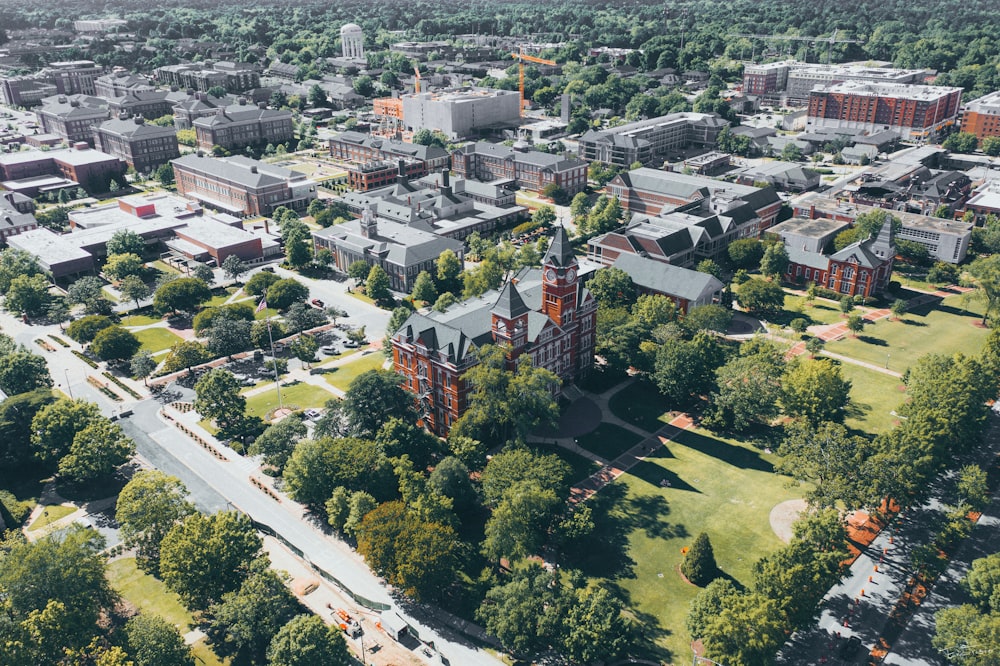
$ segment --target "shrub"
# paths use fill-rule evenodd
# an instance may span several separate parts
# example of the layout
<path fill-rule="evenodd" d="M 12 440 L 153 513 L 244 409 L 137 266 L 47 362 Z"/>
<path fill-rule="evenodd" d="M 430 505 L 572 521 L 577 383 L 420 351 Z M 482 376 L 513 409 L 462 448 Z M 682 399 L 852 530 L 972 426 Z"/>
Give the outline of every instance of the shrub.
<path fill-rule="evenodd" d="M 792 319 L 789 325 L 792 330 L 797 333 L 801 334 L 805 332 L 808 326 L 808 321 L 804 318 L 796 318 Z"/>
<path fill-rule="evenodd" d="M 718 576 L 718 568 L 714 556 L 714 552 L 707 534 L 702 532 L 696 539 L 681 564 L 681 570 L 685 577 L 695 585 L 705 586 Z"/>

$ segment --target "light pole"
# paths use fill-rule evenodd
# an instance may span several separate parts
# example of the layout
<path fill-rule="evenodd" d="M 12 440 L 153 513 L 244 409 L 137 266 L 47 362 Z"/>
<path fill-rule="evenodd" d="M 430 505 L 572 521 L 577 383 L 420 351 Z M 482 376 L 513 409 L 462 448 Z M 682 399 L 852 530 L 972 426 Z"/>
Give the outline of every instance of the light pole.
<path fill-rule="evenodd" d="M 887 357 L 885 365 L 886 370 L 887 369 L 889 368 L 889 364 L 891 353 L 887 353 Z"/>
<path fill-rule="evenodd" d="M 73 399 L 73 395 L 68 377 L 68 369 L 64 367 L 64 375 L 66 382 L 67 391 L 71 400 Z"/>

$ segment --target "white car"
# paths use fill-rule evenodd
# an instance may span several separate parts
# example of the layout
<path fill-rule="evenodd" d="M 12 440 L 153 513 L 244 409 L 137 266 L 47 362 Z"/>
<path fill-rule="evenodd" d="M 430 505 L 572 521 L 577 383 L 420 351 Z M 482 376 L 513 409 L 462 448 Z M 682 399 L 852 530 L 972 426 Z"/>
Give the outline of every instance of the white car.
<path fill-rule="evenodd" d="M 331 355 L 335 355 L 339 353 L 338 348 L 334 345 L 326 345 L 321 347 L 320 346 L 320 351 L 325 354 Z"/>

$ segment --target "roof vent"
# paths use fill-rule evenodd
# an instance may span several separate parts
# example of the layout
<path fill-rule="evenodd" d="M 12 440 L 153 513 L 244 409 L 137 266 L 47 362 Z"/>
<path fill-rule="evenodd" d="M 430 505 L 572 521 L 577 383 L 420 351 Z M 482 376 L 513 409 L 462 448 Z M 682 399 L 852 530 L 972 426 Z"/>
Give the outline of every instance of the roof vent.
<path fill-rule="evenodd" d="M 257 174 L 258 172 L 258 168 L 256 165 L 252 165 L 250 168 L 250 172 L 254 174 Z"/>

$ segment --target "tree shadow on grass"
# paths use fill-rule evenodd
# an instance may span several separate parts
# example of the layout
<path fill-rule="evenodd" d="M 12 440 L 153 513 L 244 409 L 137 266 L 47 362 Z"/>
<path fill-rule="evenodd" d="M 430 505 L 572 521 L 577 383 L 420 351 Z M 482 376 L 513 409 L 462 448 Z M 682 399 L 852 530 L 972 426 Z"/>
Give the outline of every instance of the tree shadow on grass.
<path fill-rule="evenodd" d="M 586 542 L 576 547 L 569 547 L 562 549 L 562 555 L 566 565 L 581 570 L 585 575 L 613 579 L 634 577 L 634 563 L 629 554 L 628 536 L 633 529 L 627 508 L 627 488 L 622 484 L 610 484 L 586 502 L 591 510 L 595 529 Z"/>
<path fill-rule="evenodd" d="M 877 338 L 872 336 L 864 335 L 860 335 L 857 339 L 864 343 L 876 346 L 886 347 L 889 346 L 887 341 L 883 339 Z"/>
<path fill-rule="evenodd" d="M 926 327 L 928 325 L 926 322 L 903 318 L 898 320 L 899 322 L 904 324 L 908 326 L 922 327 Z"/>
<path fill-rule="evenodd" d="M 652 462 L 645 460 L 637 463 L 630 469 L 628 473 L 654 486 L 661 487 L 668 487 L 673 489 L 701 493 L 698 489 L 692 486 L 685 481 L 674 472 Z"/>
<path fill-rule="evenodd" d="M 773 465 L 762 458 L 757 452 L 727 443 L 721 440 L 690 431 L 685 431 L 673 441 L 682 445 L 718 459 L 731 465 L 743 469 L 750 469 L 767 472 L 774 472 Z"/>

